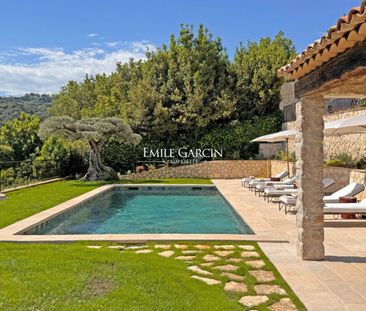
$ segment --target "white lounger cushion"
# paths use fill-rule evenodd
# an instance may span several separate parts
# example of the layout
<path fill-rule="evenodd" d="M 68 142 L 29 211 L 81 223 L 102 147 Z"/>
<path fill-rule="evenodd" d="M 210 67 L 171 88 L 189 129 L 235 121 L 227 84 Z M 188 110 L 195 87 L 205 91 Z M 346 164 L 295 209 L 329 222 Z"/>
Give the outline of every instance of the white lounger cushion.
<path fill-rule="evenodd" d="M 296 176 L 292 176 L 294 177 L 288 178 L 286 180 L 278 182 L 266 181 L 262 182 L 258 181 L 253 181 L 249 183 L 250 185 L 254 187 L 254 186 L 258 188 L 259 185 L 267 187 L 269 186 L 282 185 L 289 185 L 295 182 L 296 180 Z"/>
<path fill-rule="evenodd" d="M 269 181 L 272 179 L 270 178 L 255 178 L 254 176 L 250 176 L 241 179 L 242 182 L 259 181 Z M 277 178 L 281 178 L 281 179 L 287 176 L 288 174 L 288 172 L 287 171 L 283 171 L 273 177 Z"/>
<path fill-rule="evenodd" d="M 325 203 L 335 203 L 339 202 L 339 198 L 341 197 L 345 197 L 349 196 L 353 197 L 361 192 L 365 189 L 365 185 L 358 183 L 352 183 L 341 189 L 329 196 L 325 196 L 323 200 L 324 200 Z"/>
<path fill-rule="evenodd" d="M 273 195 L 274 196 L 288 195 L 295 194 L 298 192 L 298 189 L 270 189 L 268 188 L 264 190 L 264 193 L 268 195 L 269 196 Z"/>
<path fill-rule="evenodd" d="M 287 195 L 282 195 L 279 200 L 283 203 L 287 205 L 296 205 L 296 202 L 297 200 L 295 196 Z"/>
<path fill-rule="evenodd" d="M 6 199 L 6 195 L 5 194 L 1 194 L 0 192 L 0 200 L 5 200 Z"/>

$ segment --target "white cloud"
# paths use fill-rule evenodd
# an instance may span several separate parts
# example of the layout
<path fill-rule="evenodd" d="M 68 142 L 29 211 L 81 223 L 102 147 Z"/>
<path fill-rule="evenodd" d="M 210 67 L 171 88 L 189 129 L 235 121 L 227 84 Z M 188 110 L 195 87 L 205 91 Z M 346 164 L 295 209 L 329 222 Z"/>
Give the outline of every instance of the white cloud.
<path fill-rule="evenodd" d="M 8 52 L 0 53 L 0 93 L 7 95 L 21 95 L 29 92 L 42 93 L 55 93 L 70 80 L 82 81 L 86 74 L 95 75 L 99 73 L 109 73 L 114 70 L 117 62 L 126 63 L 130 58 L 139 59 L 144 59 L 146 50 L 156 48 L 147 42 L 143 41 L 141 42 L 135 42 L 113 50 L 103 49 L 99 47 L 86 48 L 69 52 L 65 52 L 63 48 L 37 48 L 31 47 L 19 49 L 14 52 Z"/>
<path fill-rule="evenodd" d="M 96 33 L 90 33 L 86 35 L 88 36 L 87 37 L 91 38 L 96 37 L 99 35 Z"/>

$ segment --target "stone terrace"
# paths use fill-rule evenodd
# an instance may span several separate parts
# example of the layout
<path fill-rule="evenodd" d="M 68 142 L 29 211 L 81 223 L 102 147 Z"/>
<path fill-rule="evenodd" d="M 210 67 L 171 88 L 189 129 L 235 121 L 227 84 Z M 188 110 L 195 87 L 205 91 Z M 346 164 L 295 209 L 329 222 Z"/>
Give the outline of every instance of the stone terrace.
<path fill-rule="evenodd" d="M 283 211 L 278 211 L 278 204 L 266 203 L 262 199 L 255 196 L 253 192 L 243 189 L 239 180 L 213 180 L 220 191 L 254 230 L 256 232 L 271 231 L 287 237 L 290 243 L 258 243 L 262 249 L 300 299 L 310 311 L 337 311 L 366 310 L 366 248 L 366 223 L 361 220 L 354 221 L 336 220 L 326 220 L 325 225 L 325 261 L 303 261 L 296 257 L 296 244 L 297 236 L 295 215 L 284 215 Z"/>

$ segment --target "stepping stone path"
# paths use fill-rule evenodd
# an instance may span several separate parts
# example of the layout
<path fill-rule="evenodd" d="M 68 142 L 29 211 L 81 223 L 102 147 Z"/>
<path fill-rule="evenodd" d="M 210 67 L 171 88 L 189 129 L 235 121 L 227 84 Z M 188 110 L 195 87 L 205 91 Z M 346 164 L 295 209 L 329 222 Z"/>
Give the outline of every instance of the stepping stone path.
<path fill-rule="evenodd" d="M 260 257 L 258 253 L 254 251 L 245 251 L 241 252 L 241 257 L 245 258 L 254 257 Z"/>
<path fill-rule="evenodd" d="M 244 283 L 240 283 L 235 281 L 229 281 L 231 282 L 227 282 L 224 287 L 224 290 L 229 292 L 246 293 L 248 291 L 247 287 Z"/>
<path fill-rule="evenodd" d="M 164 244 L 160 245 L 155 245 L 154 247 L 157 249 L 170 249 L 171 247 L 171 246 L 167 244 Z"/>
<path fill-rule="evenodd" d="M 142 250 L 138 250 L 134 252 L 137 254 L 145 254 L 152 253 L 152 250 L 148 249 L 144 249 Z"/>
<path fill-rule="evenodd" d="M 235 263 L 243 262 L 242 261 L 244 260 L 240 258 L 230 258 L 225 260 L 228 262 Z"/>
<path fill-rule="evenodd" d="M 239 248 L 244 250 L 251 251 L 255 251 L 255 247 L 251 245 L 238 245 Z"/>
<path fill-rule="evenodd" d="M 130 246 L 125 248 L 125 250 L 135 250 L 147 248 L 149 247 L 146 245 L 141 245 L 139 246 Z"/>
<path fill-rule="evenodd" d="M 247 307 L 254 307 L 267 302 L 270 299 L 266 296 L 262 295 L 257 295 L 259 296 L 243 296 L 238 302 Z"/>
<path fill-rule="evenodd" d="M 250 270 L 249 273 L 256 278 L 258 282 L 270 282 L 275 280 L 275 277 L 272 271 L 256 270 Z"/>
<path fill-rule="evenodd" d="M 187 249 L 188 247 L 188 245 L 180 244 L 175 244 L 174 247 L 178 249 Z"/>
<path fill-rule="evenodd" d="M 286 291 L 277 285 L 256 285 L 255 284 L 254 289 L 257 294 L 263 294 L 268 295 L 272 294 L 285 295 L 287 294 Z"/>
<path fill-rule="evenodd" d="M 196 257 L 194 256 L 179 256 L 175 257 L 175 259 L 185 261 L 189 261 L 194 259 Z"/>
<path fill-rule="evenodd" d="M 214 245 L 215 250 L 216 249 L 231 250 L 235 249 L 235 246 L 231 245 Z"/>
<path fill-rule="evenodd" d="M 272 311 L 296 311 L 297 309 L 296 307 L 289 298 L 282 298 L 280 301 L 273 304 L 268 308 Z"/>
<path fill-rule="evenodd" d="M 98 249 L 102 248 L 102 246 L 98 246 L 90 245 L 85 247 L 88 247 L 86 248 L 93 249 Z"/>
<path fill-rule="evenodd" d="M 197 266 L 189 266 L 187 269 L 193 272 L 204 275 L 212 275 L 212 273 L 208 271 L 204 270 Z"/>
<path fill-rule="evenodd" d="M 210 246 L 208 245 L 195 245 L 194 247 L 201 250 L 205 250 L 210 249 Z"/>
<path fill-rule="evenodd" d="M 264 267 L 265 265 L 264 261 L 260 260 L 257 260 L 253 261 L 246 261 L 245 263 L 251 267 L 256 269 L 260 269 Z"/>
<path fill-rule="evenodd" d="M 172 257 L 170 256 L 174 255 L 175 252 L 170 250 L 166 250 L 168 251 L 164 251 L 157 254 L 163 257 Z"/>
<path fill-rule="evenodd" d="M 227 272 L 222 272 L 221 275 L 228 278 L 233 281 L 237 281 L 239 282 L 244 281 L 244 277 L 239 275 Z"/>
<path fill-rule="evenodd" d="M 202 251 L 196 250 L 183 250 L 182 253 L 186 255 L 196 254 L 198 253 L 202 253 Z"/>
<path fill-rule="evenodd" d="M 221 282 L 217 280 L 209 278 L 200 277 L 195 275 L 194 275 L 192 276 L 191 277 L 191 278 L 199 280 L 207 284 L 208 285 L 216 285 L 221 284 Z"/>
<path fill-rule="evenodd" d="M 239 269 L 239 267 L 234 265 L 228 264 L 226 265 L 222 265 L 214 267 L 213 269 L 216 269 L 222 271 L 235 271 Z"/>
<path fill-rule="evenodd" d="M 203 258 L 204 261 L 212 262 L 213 261 L 217 261 L 221 259 L 221 258 L 218 257 L 213 255 L 205 255 Z"/>
<path fill-rule="evenodd" d="M 261 258 L 254 245 L 233 245 L 229 244 L 225 245 L 192 244 L 159 244 L 147 245 L 143 244 L 133 245 L 112 245 L 107 247 L 111 249 L 116 249 L 123 253 L 129 250 L 137 254 L 157 254 L 162 257 L 172 258 L 185 262 L 188 271 L 192 274 L 191 278 L 201 281 L 208 285 L 216 285 L 224 283 L 223 289 L 228 293 L 232 294 L 227 296 L 235 299 L 239 293 L 242 296 L 238 303 L 246 307 L 246 310 L 253 310 L 259 308 L 265 308 L 272 311 L 293 311 L 297 310 L 286 291 L 278 285 L 270 284 L 277 279 L 272 271 L 261 270 L 265 267 L 265 263 Z M 249 277 L 254 277 L 258 284 L 247 283 Z M 89 245 L 85 247 L 95 249 L 99 249 L 103 246 L 97 245 Z M 271 306 L 268 302 L 271 297 Z"/>
<path fill-rule="evenodd" d="M 214 253 L 221 257 L 225 257 L 234 253 L 234 251 L 215 251 Z"/>

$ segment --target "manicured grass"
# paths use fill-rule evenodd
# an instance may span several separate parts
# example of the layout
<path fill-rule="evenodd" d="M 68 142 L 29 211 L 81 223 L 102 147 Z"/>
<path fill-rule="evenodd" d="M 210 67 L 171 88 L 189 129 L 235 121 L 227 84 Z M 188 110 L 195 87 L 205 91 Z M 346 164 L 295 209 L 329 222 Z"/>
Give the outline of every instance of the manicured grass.
<path fill-rule="evenodd" d="M 0 201 L 0 228 L 5 227 L 15 222 L 52 207 L 56 205 L 92 190 L 104 184 L 103 182 L 86 182 L 70 180 L 65 180 L 23 189 L 7 193 L 7 200 Z M 209 184 L 212 182 L 208 179 L 189 179 L 182 178 L 178 179 L 159 179 L 149 180 L 127 181 L 121 181 L 118 183 L 157 183 L 180 184 Z"/>
<path fill-rule="evenodd" d="M 101 310 L 146 311 L 209 311 L 229 311 L 243 310 L 237 302 L 228 298 L 224 291 L 219 287 L 212 287 L 191 278 L 185 264 L 177 260 L 163 258 L 157 255 L 146 255 L 131 253 L 119 253 L 118 251 L 105 248 L 100 250 L 88 249 L 84 246 L 76 244 L 54 245 L 38 245 L 0 244 L 0 310 L 14 311 L 29 310 Z"/>
<path fill-rule="evenodd" d="M 222 281 L 222 285 L 208 286 L 200 281 L 191 279 L 192 272 L 187 270 L 188 264 L 172 258 L 164 258 L 156 255 L 163 250 L 154 249 L 152 242 L 148 246 L 153 250 L 153 254 L 136 254 L 133 250 L 121 252 L 115 249 L 107 249 L 107 243 L 87 243 L 104 247 L 100 249 L 88 249 L 85 243 L 63 244 L 14 244 L 6 243 L 0 244 L 0 310 L 112 310 L 135 311 L 200 311 L 251 310 L 240 305 L 238 301 L 243 294 L 226 293 L 222 286 L 229 280 L 221 275 L 218 271 L 209 267 L 205 268 L 213 273 L 212 277 Z M 270 284 L 276 284 L 285 289 L 289 297 L 300 311 L 305 308 L 255 243 L 244 243 L 254 246 L 266 265 L 263 269 L 273 271 L 277 279 Z M 248 287 L 248 294 L 254 294 L 253 286 L 258 282 L 249 273 L 245 261 L 237 264 L 240 268 L 235 273 L 243 276 Z M 268 296 L 269 300 L 266 304 L 258 306 L 254 309 L 261 311 L 268 310 L 268 306 L 282 298 L 274 294 Z M 213 247 L 198 254 L 192 264 L 199 264 L 206 253 L 212 254 L 215 249 Z M 222 242 L 208 243 L 179 243 L 191 244 L 190 249 L 195 249 L 192 244 L 245 244 L 243 243 Z M 230 257 L 240 257 L 241 250 L 237 248 Z M 182 255 L 182 251 L 170 246 L 176 255 Z M 215 264 L 225 264 L 225 258 Z"/>

